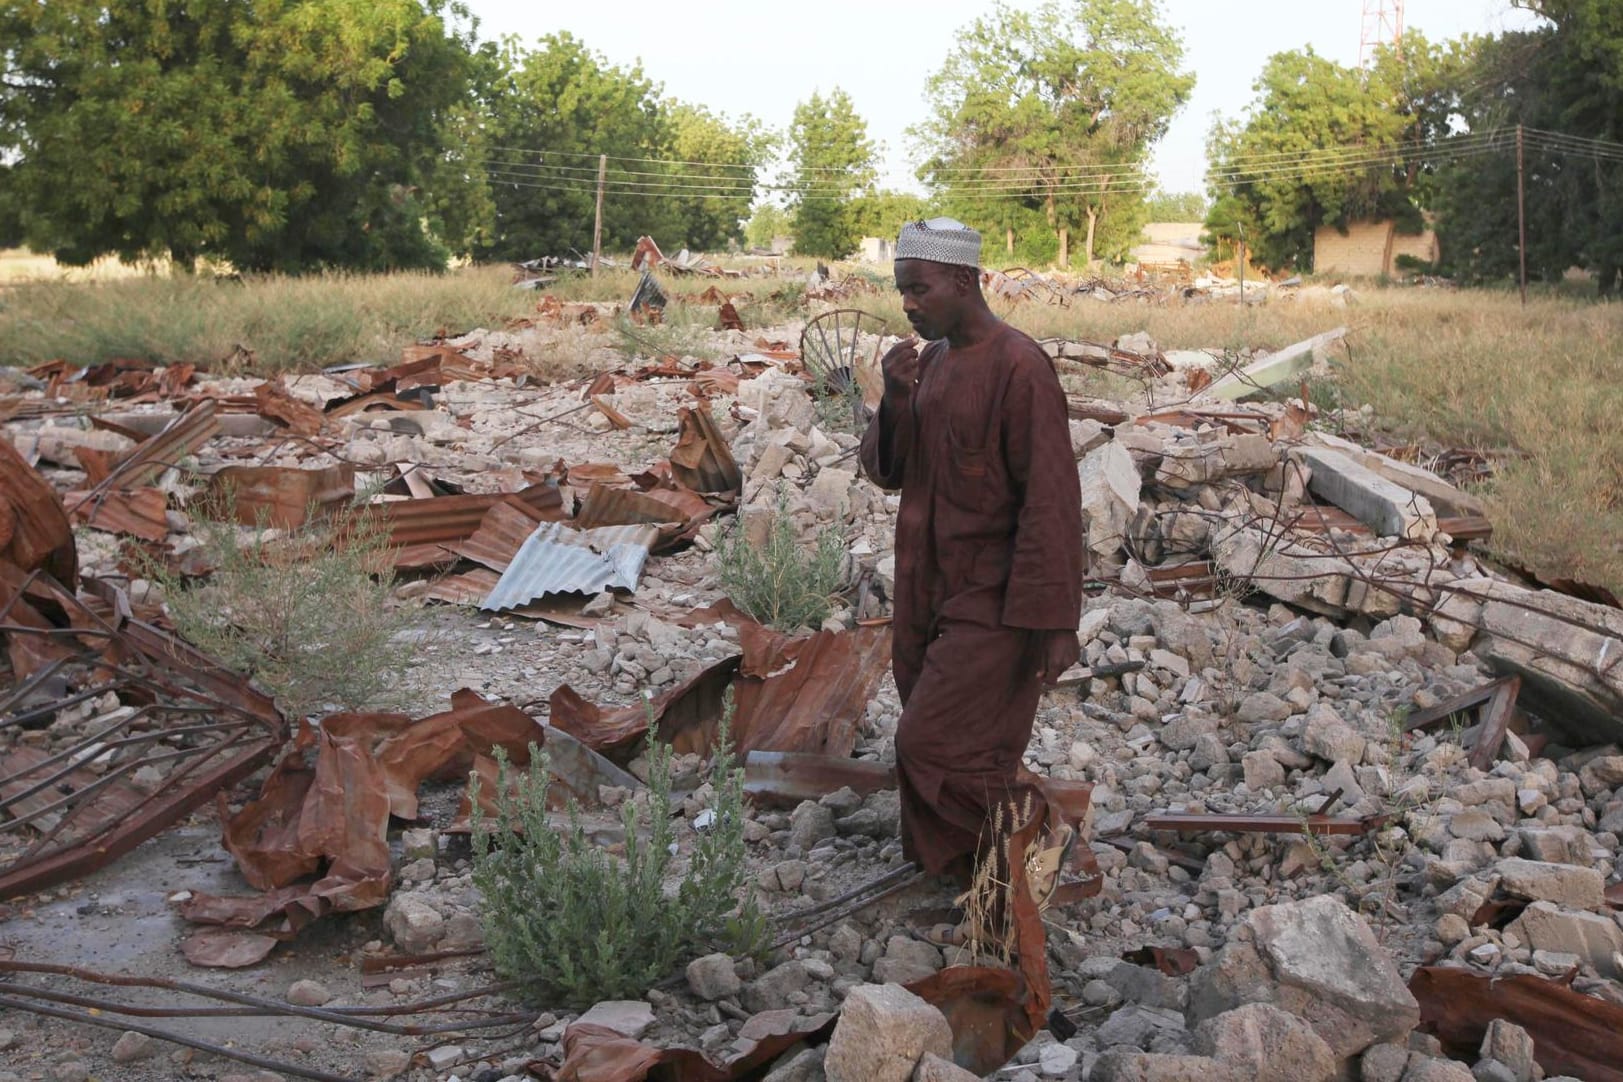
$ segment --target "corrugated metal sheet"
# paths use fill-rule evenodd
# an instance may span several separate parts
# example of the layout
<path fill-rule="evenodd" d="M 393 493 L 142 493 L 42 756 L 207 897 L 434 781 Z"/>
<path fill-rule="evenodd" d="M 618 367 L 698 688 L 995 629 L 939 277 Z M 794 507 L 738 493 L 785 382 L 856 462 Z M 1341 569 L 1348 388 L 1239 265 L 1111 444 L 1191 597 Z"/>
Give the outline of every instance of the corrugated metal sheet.
<path fill-rule="evenodd" d="M 605 527 L 591 530 L 576 530 L 562 523 L 553 522 L 540 525 L 519 550 L 481 608 L 492 611 L 518 607 L 547 594 L 573 592 L 595 594 L 610 588 L 635 589 L 650 549 L 659 534 L 655 527 L 646 525 Z"/>
<path fill-rule="evenodd" d="M 505 571 L 519 550 L 543 517 L 521 502 L 514 500 L 498 503 L 487 512 L 477 530 L 465 540 L 448 546 L 454 552 L 498 572 Z"/>
<path fill-rule="evenodd" d="M 388 530 L 390 545 L 396 547 L 430 544 L 443 544 L 468 538 L 475 532 L 492 506 L 510 499 L 518 499 L 537 512 L 537 518 L 564 518 L 561 493 L 555 484 L 544 483 L 531 486 L 518 493 L 481 494 L 403 500 L 374 504 L 371 511 Z"/>

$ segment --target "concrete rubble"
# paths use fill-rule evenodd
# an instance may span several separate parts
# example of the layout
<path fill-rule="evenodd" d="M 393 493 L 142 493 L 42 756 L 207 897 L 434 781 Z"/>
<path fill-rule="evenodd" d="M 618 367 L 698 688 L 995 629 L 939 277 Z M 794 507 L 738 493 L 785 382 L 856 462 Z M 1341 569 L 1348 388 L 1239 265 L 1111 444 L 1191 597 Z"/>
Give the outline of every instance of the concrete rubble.
<path fill-rule="evenodd" d="M 1498 574 L 1466 544 L 1489 530 L 1476 499 L 1440 477 L 1338 435 L 1303 401 L 1233 402 L 1234 396 L 1116 402 L 1108 424 L 1085 402 L 1072 422 L 1091 558 L 1081 663 L 1042 704 L 1025 766 L 1053 782 L 1090 783 L 1088 853 L 1099 869 L 1097 895 L 1048 912 L 1047 960 L 1056 1019 L 989 1074 L 1003 1080 L 1431 1080 L 1560 1078 L 1542 1064 L 1561 1035 L 1500 1018 L 1442 1045 L 1434 1000 L 1411 989 L 1421 967 L 1548 982 L 1598 1005 L 1623 1006 L 1623 939 L 1617 865 L 1623 810 L 1623 612 Z M 601 489 L 672 500 L 681 485 L 632 481 L 675 464 L 679 409 L 704 400 L 740 479 L 727 507 L 682 503 L 683 540 L 653 542 L 635 590 L 606 590 L 527 614 L 476 612 L 496 573 L 454 599 L 444 580 L 403 567 L 396 591 L 403 606 L 440 594 L 453 605 L 424 608 L 417 690 L 437 707 L 448 685 L 520 705 L 566 683 L 586 700 L 624 706 L 680 687 L 743 652 L 737 624 L 702 614 L 717 599 L 717 551 L 732 520 L 754 541 L 785 514 L 803 538 L 837 530 L 845 540 L 848 589 L 824 628 L 840 633 L 889 616 L 897 501 L 856 474 L 856 433 L 828 424 L 784 347 L 799 328 L 712 334 L 720 364 L 683 361 L 679 375 L 650 377 L 599 342 L 581 312 L 546 331 L 585 339 L 592 362 L 579 384 L 534 385 L 511 358 L 537 339 L 482 331 L 432 346 L 440 375 L 426 399 L 360 391 L 342 373 L 282 380 L 278 391 L 318 412 L 319 437 L 270 440 L 288 426 L 242 411 L 261 381 L 196 376 L 187 393 L 234 407 L 230 424 L 185 448 L 185 470 L 146 478 L 162 495 L 162 550 L 176 559 L 195 549 L 188 477 L 242 464 L 312 471 L 353 464 L 356 491 L 396 484 L 379 505 L 436 499 L 489 498 L 460 539 L 433 541 L 436 573 L 474 574 L 474 526 L 537 484 L 572 514 Z M 535 1018 L 520 1055 L 463 1036 L 426 1054 L 402 1037 L 379 1038 L 354 1054 L 376 1078 L 552 1078 L 576 1026 L 601 1027 L 638 1048 L 699 1050 L 715 1066 L 781 1046 L 763 1075 L 779 1081 L 976 1078 L 954 1062 L 957 1016 L 916 993 L 970 960 L 910 935 L 913 911 L 945 900 L 903 893 L 801 935 L 761 960 L 708 954 L 641 999 Z M 792 806 L 755 805 L 746 826 L 751 873 L 770 915 L 830 902 L 901 864 L 895 792 L 835 788 Z M 480 950 L 479 903 L 460 844 L 430 812 L 394 844 L 388 900 L 354 922 L 346 957 L 383 961 Z M 84 492 L 94 472 L 140 446 L 33 391 L 38 408 L 7 420 L 4 434 L 58 492 Z M 278 979 L 276 997 L 315 1009 L 414 1002 L 476 981 L 444 959 L 358 975 L 348 967 Z M 14 747 L 63 750 L 136 706 L 112 695 L 58 708 L 20 739 L 0 734 L 0 781 Z M 1160 357 L 1145 386 L 1187 389 L 1190 371 L 1257 381 L 1261 355 L 1231 366 L 1163 353 L 1143 336 L 1106 347 L 1102 364 Z M 28 1077 L 66 1077 L 95 1056 L 171 1071 L 173 1046 L 121 1029 Z M 889 764 L 899 701 L 888 677 L 851 723 L 855 763 Z M 127 572 L 126 529 L 81 519 L 75 538 L 81 574 L 91 581 Z M 1412 730 L 1407 720 L 1506 675 L 1521 678 L 1519 694 L 1502 714 L 1481 705 Z M 633 758 L 617 782 L 593 786 L 596 836 L 613 845 L 614 809 L 635 794 L 641 765 Z M 708 805 L 699 754 L 683 754 L 672 764 L 682 792 L 682 846 Z M 155 431 L 178 414 L 157 398 L 97 406 L 123 432 Z M 1158 812 L 1211 819 L 1212 829 L 1152 830 L 1145 818 Z M 1334 340 L 1326 337 L 1273 362 L 1294 375 Z M 147 582 L 129 582 L 129 602 L 155 616 L 163 601 Z M 361 392 L 396 396 L 335 418 L 329 407 Z M 1085 367 L 1100 355 L 1075 343 L 1052 352 Z M 436 620 L 459 637 L 448 647 L 428 635 Z M 542 510 L 508 521 L 530 534 Z"/>

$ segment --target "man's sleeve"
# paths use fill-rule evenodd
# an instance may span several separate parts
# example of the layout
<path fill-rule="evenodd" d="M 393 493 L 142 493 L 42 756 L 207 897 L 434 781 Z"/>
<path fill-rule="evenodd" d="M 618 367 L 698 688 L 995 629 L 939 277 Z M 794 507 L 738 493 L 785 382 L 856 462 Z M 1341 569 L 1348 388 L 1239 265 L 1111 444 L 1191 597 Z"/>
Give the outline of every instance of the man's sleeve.
<path fill-rule="evenodd" d="M 1002 421 L 1005 454 L 1010 480 L 1021 502 L 1002 622 L 1007 626 L 1041 630 L 1075 630 L 1080 620 L 1084 552 L 1079 479 L 1070 439 L 1066 399 L 1051 363 L 1034 345 L 1020 353 L 1004 399 Z"/>
<path fill-rule="evenodd" d="M 885 489 L 899 489 L 902 484 L 907 456 L 913 441 L 913 420 L 910 400 L 904 409 L 894 410 L 884 401 L 871 420 L 863 436 L 860 449 L 860 460 L 863 470 L 874 483 Z"/>

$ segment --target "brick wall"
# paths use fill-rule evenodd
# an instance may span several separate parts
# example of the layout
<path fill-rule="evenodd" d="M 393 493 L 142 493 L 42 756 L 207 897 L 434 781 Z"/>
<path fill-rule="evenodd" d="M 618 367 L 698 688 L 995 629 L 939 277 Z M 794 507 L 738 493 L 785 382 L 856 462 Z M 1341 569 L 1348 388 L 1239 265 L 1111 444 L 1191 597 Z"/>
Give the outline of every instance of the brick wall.
<path fill-rule="evenodd" d="M 1351 223 L 1345 235 L 1333 226 L 1321 226 L 1315 233 L 1314 268 L 1316 273 L 1338 273 L 1354 276 L 1374 277 L 1396 273 L 1396 260 L 1399 255 L 1407 254 L 1432 263 L 1440 256 L 1436 234 L 1428 229 L 1417 235 L 1396 232 L 1393 222 L 1366 222 Z M 1389 237 L 1391 244 L 1391 262 L 1385 262 Z"/>

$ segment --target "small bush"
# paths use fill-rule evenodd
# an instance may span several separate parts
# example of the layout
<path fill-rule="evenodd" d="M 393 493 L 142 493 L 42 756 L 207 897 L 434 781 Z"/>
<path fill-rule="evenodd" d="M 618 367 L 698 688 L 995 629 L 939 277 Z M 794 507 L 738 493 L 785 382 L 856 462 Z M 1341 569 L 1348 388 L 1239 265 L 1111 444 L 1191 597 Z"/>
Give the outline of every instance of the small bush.
<path fill-rule="evenodd" d="M 830 614 L 841 584 L 846 547 L 842 532 L 834 528 L 820 532 L 810 550 L 802 544 L 788 509 L 786 492 L 780 487 L 773 517 L 764 548 L 755 548 L 744 534 L 741 516 L 723 533 L 718 548 L 720 586 L 738 608 L 760 623 L 784 631 L 819 627 Z"/>
<path fill-rule="evenodd" d="M 170 617 L 181 636 L 234 670 L 256 681 L 289 717 L 305 717 L 325 703 L 353 709 L 394 705 L 392 695 L 410 661 L 410 652 L 397 649 L 390 640 L 409 621 L 406 611 L 390 607 L 390 569 L 386 536 L 365 517 L 347 516 L 309 525 L 273 541 L 263 529 L 249 533 L 225 516 L 197 518 L 194 524 L 208 563 L 217 569 L 204 581 L 186 581 L 157 565 L 146 571 L 163 589 Z"/>
<path fill-rule="evenodd" d="M 473 882 L 482 894 L 481 921 L 496 971 L 572 1007 L 604 999 L 637 998 L 688 960 L 707 952 L 756 953 L 764 943 L 766 926 L 752 894 L 745 894 L 743 775 L 731 756 L 728 718 L 724 718 L 712 774 L 714 819 L 694 844 L 687 871 L 672 892 L 665 887 L 674 861 L 669 747 L 650 741 L 647 801 L 629 800 L 623 807 L 624 851 L 617 856 L 591 843 L 572 802 L 567 830 L 557 832 L 547 820 L 548 758 L 532 744 L 528 771 L 514 776 L 499 750 L 500 783 L 494 824 L 479 814 L 478 777 L 473 775 Z"/>

